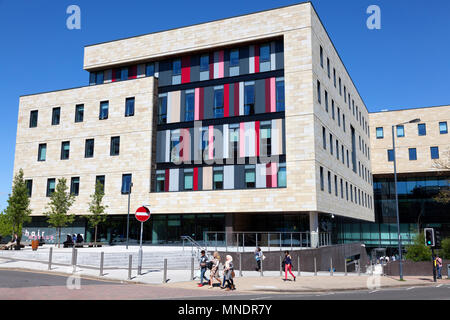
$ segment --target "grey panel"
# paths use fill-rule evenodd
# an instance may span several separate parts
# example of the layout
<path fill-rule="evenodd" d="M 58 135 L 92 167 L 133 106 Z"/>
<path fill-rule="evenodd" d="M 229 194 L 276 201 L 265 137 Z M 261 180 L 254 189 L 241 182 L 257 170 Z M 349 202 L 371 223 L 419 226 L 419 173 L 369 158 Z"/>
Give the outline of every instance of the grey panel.
<path fill-rule="evenodd" d="M 159 79 L 158 84 L 160 87 L 163 86 L 171 85 L 172 83 L 172 61 L 170 60 L 164 60 L 166 61 L 161 61 L 159 64 Z"/>
<path fill-rule="evenodd" d="M 194 155 L 194 128 L 189 128 L 190 142 L 190 161 L 193 162 L 195 158 Z"/>
<path fill-rule="evenodd" d="M 228 49 L 226 50 L 224 50 L 224 77 L 229 77 L 229 66 L 230 50 Z"/>
<path fill-rule="evenodd" d="M 265 113 L 265 79 L 260 79 L 262 80 L 256 80 L 255 83 L 255 112 L 256 114 L 261 113 Z"/>
<path fill-rule="evenodd" d="M 256 177 L 256 188 L 265 188 L 266 186 L 266 164 L 257 164 L 256 167 L 255 171 Z"/>
<path fill-rule="evenodd" d="M 200 60 L 200 56 L 198 55 L 194 55 L 192 56 L 191 57 L 191 62 L 190 77 L 190 81 L 192 82 L 199 81 L 200 79 L 200 70 L 199 66 Z"/>
<path fill-rule="evenodd" d="M 166 131 L 158 131 L 157 134 L 156 154 L 156 160 L 158 163 L 162 163 L 165 162 L 165 151 Z"/>
<path fill-rule="evenodd" d="M 249 47 L 247 46 L 239 49 L 239 58 L 240 74 L 248 74 L 249 72 Z"/>
<path fill-rule="evenodd" d="M 203 176 L 202 171 L 203 173 L 203 169 L 204 168 L 200 167 L 198 169 L 198 189 L 199 191 L 203 190 L 202 184 L 203 182 Z"/>
<path fill-rule="evenodd" d="M 185 112 L 186 106 L 185 99 L 186 93 L 185 95 L 185 90 L 181 90 L 180 99 L 180 122 L 184 122 L 185 120 Z"/>
<path fill-rule="evenodd" d="M 214 98 L 214 87 L 205 87 L 204 90 L 204 119 L 212 119 L 214 116 L 213 110 Z"/>
<path fill-rule="evenodd" d="M 237 189 L 244 189 L 245 185 L 245 165 L 235 165 L 234 168 L 234 182 L 235 180 L 234 188 Z"/>
<path fill-rule="evenodd" d="M 283 41 L 281 40 L 277 41 L 276 42 L 275 48 L 276 50 L 276 68 L 277 70 L 282 69 L 284 69 L 284 52 Z"/>
<path fill-rule="evenodd" d="M 231 117 L 235 116 L 235 114 L 234 109 L 235 111 L 234 102 L 234 83 L 230 83 L 229 88 L 229 116 Z"/>
<path fill-rule="evenodd" d="M 184 169 L 179 169 L 179 181 L 178 186 L 179 186 L 178 190 L 180 191 L 184 191 Z"/>
<path fill-rule="evenodd" d="M 234 184 L 235 178 L 234 170 L 235 166 L 229 165 L 231 166 L 224 166 L 224 189 L 233 189 L 235 188 Z"/>
<path fill-rule="evenodd" d="M 223 159 L 223 125 L 217 125 L 219 126 L 214 126 L 214 139 L 215 159 Z M 219 134 L 219 136 L 216 135 Z M 220 131 L 220 135 L 219 133 Z"/>

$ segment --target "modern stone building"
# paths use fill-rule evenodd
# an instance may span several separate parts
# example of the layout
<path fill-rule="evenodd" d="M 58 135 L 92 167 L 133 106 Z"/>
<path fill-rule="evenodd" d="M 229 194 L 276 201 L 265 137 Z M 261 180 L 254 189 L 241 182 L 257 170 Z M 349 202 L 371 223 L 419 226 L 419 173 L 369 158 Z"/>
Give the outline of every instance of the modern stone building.
<path fill-rule="evenodd" d="M 332 215 L 370 222 L 375 221 L 371 161 L 374 148 L 374 127 L 369 125 L 369 113 L 342 61 L 311 3 L 296 5 L 84 47 L 84 69 L 90 73 L 88 86 L 20 97 L 14 172 L 23 168 L 30 190 L 33 221 L 23 232 L 50 232 L 43 215 L 58 178 L 65 177 L 77 199 L 70 211 L 79 216 L 88 214 L 88 202 L 97 180 L 103 183 L 109 219 L 101 232 L 107 240 L 124 239 L 130 189 L 131 212 L 143 204 L 148 205 L 153 215 L 151 221 L 145 224 L 144 237 L 148 243 L 177 243 L 182 235 L 189 235 L 200 241 L 206 231 L 234 232 L 239 231 L 310 231 L 312 246 L 318 245 L 318 232 L 331 231 Z M 89 233 L 84 219 L 80 218 L 68 232 Z M 137 228 L 131 227 L 131 237 L 137 238 Z"/>

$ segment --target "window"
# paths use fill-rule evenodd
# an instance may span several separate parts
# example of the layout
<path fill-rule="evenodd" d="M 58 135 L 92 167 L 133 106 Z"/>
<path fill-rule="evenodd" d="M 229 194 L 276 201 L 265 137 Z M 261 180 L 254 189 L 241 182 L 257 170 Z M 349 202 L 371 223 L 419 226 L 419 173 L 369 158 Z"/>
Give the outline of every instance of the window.
<path fill-rule="evenodd" d="M 121 193 L 124 194 L 129 194 L 131 190 L 132 184 L 132 175 L 130 174 L 123 174 L 122 178 L 122 182 Z"/>
<path fill-rule="evenodd" d="M 46 144 L 39 144 L 38 151 L 38 161 L 45 161 L 46 159 Z"/>
<path fill-rule="evenodd" d="M 115 156 L 119 155 L 120 151 L 120 136 L 115 136 L 117 137 L 111 137 L 110 150 L 110 156 Z"/>
<path fill-rule="evenodd" d="M 393 149 L 388 149 L 387 151 L 388 161 L 390 162 L 394 161 L 394 153 Z"/>
<path fill-rule="evenodd" d="M 349 198 L 348 187 L 348 182 L 345 182 L 346 190 L 346 199 L 348 202 Z"/>
<path fill-rule="evenodd" d="M 213 170 L 213 189 L 216 190 L 222 190 L 223 188 L 223 167 L 215 167 Z"/>
<path fill-rule="evenodd" d="M 347 101 L 346 95 L 347 96 L 346 90 L 346 86 L 344 84 L 344 102 L 348 102 Z"/>
<path fill-rule="evenodd" d="M 230 63 L 229 76 L 238 76 L 239 74 L 239 51 L 238 49 L 234 49 L 230 51 Z"/>
<path fill-rule="evenodd" d="M 194 120 L 195 104 L 195 91 L 193 90 L 187 90 L 185 93 L 185 121 L 192 121 Z"/>
<path fill-rule="evenodd" d="M 330 195 L 332 191 L 331 190 L 331 174 L 329 170 L 328 173 L 328 192 Z"/>
<path fill-rule="evenodd" d="M 181 82 L 181 59 L 175 59 L 172 64 L 172 83 L 173 85 L 180 84 Z"/>
<path fill-rule="evenodd" d="M 165 190 L 165 170 L 160 170 L 156 171 L 156 192 L 164 192 Z"/>
<path fill-rule="evenodd" d="M 411 148 L 407 149 L 409 150 L 409 160 L 417 160 L 417 157 L 416 148 Z"/>
<path fill-rule="evenodd" d="M 343 125 L 343 131 L 346 132 L 346 124 L 345 119 L 345 115 L 344 113 L 342 117 Z"/>
<path fill-rule="evenodd" d="M 231 157 L 236 159 L 238 157 L 239 153 L 239 130 L 240 132 L 239 124 L 230 124 L 229 129 L 229 140 L 230 146 L 229 150 L 230 150 L 232 156 Z"/>
<path fill-rule="evenodd" d="M 121 71 L 121 75 L 120 80 L 127 80 L 128 78 L 128 68 L 126 67 L 124 68 L 122 68 Z"/>
<path fill-rule="evenodd" d="M 255 172 L 255 165 L 246 165 L 245 168 L 245 187 L 248 188 L 255 188 L 255 181 L 256 177 Z"/>
<path fill-rule="evenodd" d="M 108 119 L 109 101 L 102 101 L 104 102 L 100 102 L 100 109 L 99 118 L 100 120 L 107 119 Z"/>
<path fill-rule="evenodd" d="M 321 92 L 320 81 L 317 81 L 317 91 L 318 101 L 320 105 L 321 103 Z"/>
<path fill-rule="evenodd" d="M 158 124 L 166 124 L 167 122 L 167 94 L 160 94 L 158 100 Z"/>
<path fill-rule="evenodd" d="M 333 78 L 334 86 L 336 89 L 336 71 L 334 67 L 333 69 Z"/>
<path fill-rule="evenodd" d="M 57 108 L 53 108 L 52 113 L 52 125 L 59 125 L 60 121 L 60 107 L 55 107 Z"/>
<path fill-rule="evenodd" d="M 333 155 L 333 138 L 331 133 L 329 134 L 330 150 L 330 154 Z"/>
<path fill-rule="evenodd" d="M 253 115 L 255 112 L 254 107 L 255 101 L 254 82 L 247 82 L 249 83 L 245 83 L 244 90 L 244 115 Z"/>
<path fill-rule="evenodd" d="M 263 121 L 260 123 L 260 127 L 261 147 L 261 155 L 266 156 L 270 156 L 271 154 L 271 121 Z"/>
<path fill-rule="evenodd" d="M 96 73 L 96 82 L 97 86 L 99 84 L 103 84 L 104 80 L 104 72 L 102 71 L 100 71 Z"/>
<path fill-rule="evenodd" d="M 332 98 L 332 119 L 335 120 L 335 112 L 334 101 Z"/>
<path fill-rule="evenodd" d="M 338 121 L 338 125 L 340 128 L 341 122 L 341 118 L 340 109 L 338 106 L 337 111 Z"/>
<path fill-rule="evenodd" d="M 397 137 L 403 137 L 405 136 L 404 127 L 403 125 L 399 125 L 398 127 L 397 125 Z"/>
<path fill-rule="evenodd" d="M 131 98 L 126 98 L 125 109 L 125 117 L 132 116 L 134 116 L 135 106 L 135 98 L 133 97 Z"/>
<path fill-rule="evenodd" d="M 285 109 L 285 96 L 284 79 L 283 77 L 281 78 L 277 78 L 276 81 L 276 110 L 277 112 L 284 111 Z"/>
<path fill-rule="evenodd" d="M 349 151 L 347 148 L 346 152 L 347 164 L 348 169 L 350 167 L 349 162 L 350 161 L 349 158 Z"/>
<path fill-rule="evenodd" d="M 440 134 L 447 134 L 448 132 L 447 122 L 440 122 L 439 125 Z"/>
<path fill-rule="evenodd" d="M 72 195 L 77 196 L 79 195 L 79 191 L 80 179 L 79 177 L 72 177 L 71 179 L 70 192 Z"/>
<path fill-rule="evenodd" d="M 192 168 L 190 169 L 184 169 L 184 190 L 188 191 L 189 190 L 193 190 L 193 170 Z"/>
<path fill-rule="evenodd" d="M 270 46 L 269 44 L 265 44 L 260 46 L 260 72 L 270 71 Z"/>
<path fill-rule="evenodd" d="M 64 142 L 62 142 L 61 147 L 61 160 L 65 160 L 69 159 L 70 147 L 70 142 L 68 141 Z"/>
<path fill-rule="evenodd" d="M 439 148 L 437 147 L 430 147 L 431 157 L 431 159 L 439 159 Z"/>
<path fill-rule="evenodd" d="M 323 49 L 321 45 L 320 47 L 320 64 L 323 69 Z"/>
<path fill-rule="evenodd" d="M 335 193 L 336 198 L 338 195 L 338 182 L 337 177 L 338 176 L 334 175 L 334 179 Z"/>
<path fill-rule="evenodd" d="M 49 197 L 52 195 L 55 190 L 55 179 L 53 178 L 49 178 L 47 181 L 47 189 L 46 196 Z"/>
<path fill-rule="evenodd" d="M 147 77 L 152 76 L 154 76 L 155 71 L 155 67 L 154 63 L 149 63 L 147 64 L 146 65 L 146 75 Z"/>
<path fill-rule="evenodd" d="M 339 159 L 339 143 L 337 139 L 336 139 L 335 143 L 336 141 L 336 157 L 338 161 Z"/>
<path fill-rule="evenodd" d="M 342 87 L 341 79 L 339 76 L 339 93 L 342 97 L 342 89 L 341 91 Z"/>
<path fill-rule="evenodd" d="M 102 188 L 101 189 L 102 193 L 106 192 L 105 191 L 105 176 L 103 175 L 99 175 L 101 176 L 96 176 L 96 184 L 99 183 L 100 183 Z M 94 187 L 95 189 L 95 186 Z"/>
<path fill-rule="evenodd" d="M 200 56 L 200 81 L 207 80 L 209 80 L 209 55 L 207 54 Z"/>
<path fill-rule="evenodd" d="M 86 139 L 85 142 L 85 158 L 92 158 L 94 155 L 94 139 Z"/>
<path fill-rule="evenodd" d="M 35 110 L 30 112 L 30 116 L 29 127 L 32 128 L 37 127 L 38 119 L 38 110 Z"/>
<path fill-rule="evenodd" d="M 280 163 L 279 165 L 277 177 L 277 186 L 280 187 L 286 187 L 287 183 L 286 182 L 286 164 L 284 163 Z"/>
<path fill-rule="evenodd" d="M 214 118 L 223 118 L 224 116 L 224 97 L 223 86 L 216 86 L 218 87 L 214 87 Z"/>
<path fill-rule="evenodd" d="M 384 137 L 383 127 L 377 127 L 376 130 L 376 138 L 379 139 L 383 139 Z"/>
<path fill-rule="evenodd" d="M 325 105 L 325 109 L 328 113 L 328 93 L 326 89 L 324 92 Z"/>
<path fill-rule="evenodd" d="M 32 188 L 33 180 L 29 179 L 31 180 L 25 180 L 26 187 L 27 189 L 27 193 L 28 197 L 31 197 L 32 195 Z"/>
<path fill-rule="evenodd" d="M 170 135 L 170 158 L 171 162 L 178 162 L 180 159 L 180 131 L 178 130 L 171 130 Z"/>
<path fill-rule="evenodd" d="M 344 197 L 343 184 L 343 180 L 341 177 L 340 182 L 341 197 L 343 200 Z"/>
<path fill-rule="evenodd" d="M 320 167 L 320 185 L 321 191 L 324 191 L 324 180 L 323 171 L 323 167 Z"/>
<path fill-rule="evenodd" d="M 323 145 L 323 149 L 327 150 L 326 149 L 326 131 L 325 127 L 322 127 L 322 131 Z"/>
<path fill-rule="evenodd" d="M 327 59 L 327 72 L 328 78 L 332 78 L 331 77 L 330 71 L 331 73 L 330 66 L 330 61 L 328 57 Z"/>
<path fill-rule="evenodd" d="M 82 104 L 78 104 L 80 105 L 76 105 L 75 112 L 75 123 L 83 122 L 84 118 L 84 105 Z"/>
<path fill-rule="evenodd" d="M 345 146 L 341 145 L 341 154 L 342 164 L 346 165 L 345 164 L 345 160 L 344 147 Z"/>
<path fill-rule="evenodd" d="M 421 136 L 425 136 L 426 134 L 426 124 L 418 124 L 418 135 Z"/>

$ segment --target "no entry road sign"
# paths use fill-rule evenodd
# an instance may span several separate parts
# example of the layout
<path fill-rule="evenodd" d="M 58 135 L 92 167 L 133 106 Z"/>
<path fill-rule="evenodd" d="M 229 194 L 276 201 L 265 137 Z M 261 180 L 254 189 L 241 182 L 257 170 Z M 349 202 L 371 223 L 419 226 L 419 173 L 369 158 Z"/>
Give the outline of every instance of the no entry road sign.
<path fill-rule="evenodd" d="M 150 217 L 150 211 L 148 208 L 141 206 L 143 207 L 139 207 L 136 211 L 135 216 L 138 221 L 143 222 L 147 221 Z"/>

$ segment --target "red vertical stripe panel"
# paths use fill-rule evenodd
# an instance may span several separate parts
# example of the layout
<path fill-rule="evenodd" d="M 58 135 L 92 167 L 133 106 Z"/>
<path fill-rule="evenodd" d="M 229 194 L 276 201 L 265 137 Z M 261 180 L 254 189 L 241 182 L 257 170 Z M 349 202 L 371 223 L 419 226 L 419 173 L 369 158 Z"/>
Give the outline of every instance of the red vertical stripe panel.
<path fill-rule="evenodd" d="M 229 117 L 229 84 L 224 84 L 224 117 Z"/>
<path fill-rule="evenodd" d="M 272 183 L 271 168 L 271 163 L 267 163 L 266 166 L 266 188 L 270 188 L 272 187 Z"/>
<path fill-rule="evenodd" d="M 255 73 L 259 73 L 260 69 L 260 49 L 259 45 L 255 45 L 254 54 L 255 54 L 254 59 L 255 66 L 254 67 Z"/>
<path fill-rule="evenodd" d="M 165 190 L 163 191 L 167 192 L 169 191 L 170 175 L 170 171 L 171 170 L 167 169 L 165 171 Z"/>
<path fill-rule="evenodd" d="M 194 167 L 193 172 L 193 189 L 194 191 L 198 191 L 198 167 Z"/>
<path fill-rule="evenodd" d="M 186 56 L 182 57 L 182 68 L 181 79 L 182 83 L 189 83 L 190 81 L 190 56 Z"/>
<path fill-rule="evenodd" d="M 199 120 L 203 120 L 204 118 L 204 88 L 200 88 L 200 97 L 199 114 Z"/>
<path fill-rule="evenodd" d="M 259 144 L 260 138 L 260 121 L 255 121 L 255 152 L 256 152 L 255 156 L 259 157 L 260 153 L 260 142 Z"/>
<path fill-rule="evenodd" d="M 235 82 L 237 83 L 234 83 L 234 91 L 233 89 L 234 97 L 234 107 L 233 105 L 234 112 L 233 116 L 235 116 L 239 115 L 239 82 Z"/>

